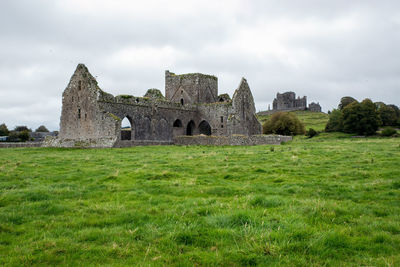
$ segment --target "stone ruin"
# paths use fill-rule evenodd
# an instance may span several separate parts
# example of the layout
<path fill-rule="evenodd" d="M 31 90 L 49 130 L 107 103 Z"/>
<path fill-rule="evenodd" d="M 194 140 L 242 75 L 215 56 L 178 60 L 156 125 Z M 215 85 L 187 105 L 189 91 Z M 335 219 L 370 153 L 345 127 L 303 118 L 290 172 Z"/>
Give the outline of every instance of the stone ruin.
<path fill-rule="evenodd" d="M 85 65 L 79 64 L 63 94 L 62 101 L 62 111 L 60 123 L 60 131 L 58 137 L 46 139 L 44 146 L 69 147 L 122 147 L 143 144 L 172 144 L 180 136 L 192 136 L 196 135 L 209 136 L 239 136 L 248 137 L 261 134 L 262 128 L 255 114 L 254 100 L 246 79 L 242 79 L 231 100 L 227 94 L 218 95 L 218 77 L 198 73 L 178 75 L 168 71 L 165 72 L 165 98 L 158 89 L 149 89 L 144 98 L 130 95 L 122 95 L 114 96 L 100 89 L 95 79 L 89 72 Z M 123 129 L 121 122 L 126 117 L 131 126 Z"/>
<path fill-rule="evenodd" d="M 293 92 L 289 91 L 281 94 L 282 93 L 277 93 L 276 97 L 273 101 L 273 109 L 271 110 L 269 105 L 267 111 L 261 111 L 256 114 L 261 115 L 268 115 L 281 111 L 289 111 L 304 110 L 308 110 L 314 112 L 321 112 L 322 110 L 320 104 L 318 103 L 313 102 L 309 104 L 307 109 L 307 97 L 305 96 L 301 97 L 303 98 L 297 97 L 296 99 L 296 94 Z"/>
<path fill-rule="evenodd" d="M 303 98 L 298 97 L 296 100 L 296 94 L 293 92 L 286 92 L 282 94 L 278 93 L 276 97 L 273 101 L 273 110 L 279 111 L 288 110 L 305 110 L 307 106 L 307 97 L 303 95 Z"/>
<path fill-rule="evenodd" d="M 319 103 L 317 103 L 313 102 L 309 104 L 308 110 L 314 112 L 322 112 L 322 111 L 321 107 Z"/>

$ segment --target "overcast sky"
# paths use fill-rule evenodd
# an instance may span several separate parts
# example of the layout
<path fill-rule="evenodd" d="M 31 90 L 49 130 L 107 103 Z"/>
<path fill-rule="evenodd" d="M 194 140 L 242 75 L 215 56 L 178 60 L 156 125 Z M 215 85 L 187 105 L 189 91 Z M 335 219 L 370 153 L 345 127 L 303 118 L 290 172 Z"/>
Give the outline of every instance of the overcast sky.
<path fill-rule="evenodd" d="M 391 104 L 400 105 L 400 1 L 336 0 L 258 0 L 215 0 L 183 1 L 72 0 L 0 0 L 0 124 L 4 122 L 11 129 L 18 125 L 26 125 L 34 130 L 43 123 L 51 130 L 58 130 L 61 111 L 61 96 L 78 63 L 84 63 L 97 79 L 101 88 L 114 95 L 123 94 L 143 95 L 148 88 L 159 88 L 164 94 L 164 71 L 169 70 L 176 73 L 200 72 L 219 76 L 219 93 L 227 92 L 231 96 L 239 84 L 241 77 L 246 77 L 254 96 L 257 111 L 266 110 L 277 92 L 294 91 L 299 96 L 307 95 L 309 102 L 319 102 L 325 112 L 336 107 L 342 96 L 349 95 L 361 100 L 366 98 Z"/>

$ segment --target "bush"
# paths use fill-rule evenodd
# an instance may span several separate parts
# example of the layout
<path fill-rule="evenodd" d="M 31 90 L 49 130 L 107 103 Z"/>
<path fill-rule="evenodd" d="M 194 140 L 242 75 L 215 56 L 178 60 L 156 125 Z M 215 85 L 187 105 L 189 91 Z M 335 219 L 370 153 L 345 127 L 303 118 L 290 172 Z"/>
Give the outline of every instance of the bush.
<path fill-rule="evenodd" d="M 311 128 L 306 132 L 306 136 L 310 138 L 314 137 L 314 136 L 318 135 L 318 132 L 316 131 L 312 128 Z"/>
<path fill-rule="evenodd" d="M 391 127 L 388 127 L 384 129 L 381 133 L 382 136 L 388 137 L 392 136 L 397 133 L 397 131 Z"/>
<path fill-rule="evenodd" d="M 286 112 L 278 112 L 273 114 L 269 120 L 264 123 L 263 128 L 263 134 L 268 134 L 293 135 L 305 134 L 305 127 L 300 121 L 294 113 Z"/>

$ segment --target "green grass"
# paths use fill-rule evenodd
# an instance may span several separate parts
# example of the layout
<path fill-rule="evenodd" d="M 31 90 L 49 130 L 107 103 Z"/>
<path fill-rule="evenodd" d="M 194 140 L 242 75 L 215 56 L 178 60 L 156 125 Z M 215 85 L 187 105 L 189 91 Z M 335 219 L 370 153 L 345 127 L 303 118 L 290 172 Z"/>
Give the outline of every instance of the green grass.
<path fill-rule="evenodd" d="M 329 115 L 325 113 L 320 112 L 300 111 L 291 111 L 296 114 L 300 121 L 305 125 L 307 131 L 310 127 L 317 131 L 321 131 L 324 130 L 329 118 Z M 262 124 L 267 120 L 269 119 L 270 115 L 266 115 L 268 116 L 258 116 L 258 118 Z"/>
<path fill-rule="evenodd" d="M 0 150 L 0 265 L 12 266 L 29 265 L 68 265 L 72 266 L 103 265 L 169 265 L 182 266 L 205 265 L 240 266 L 244 265 L 321 266 L 400 266 L 400 141 L 395 138 L 350 138 L 344 134 L 322 134 L 312 139 L 300 137 L 273 150 L 269 146 L 237 147 L 172 146 L 138 147 L 123 149 L 56 149 L 34 148 Z"/>

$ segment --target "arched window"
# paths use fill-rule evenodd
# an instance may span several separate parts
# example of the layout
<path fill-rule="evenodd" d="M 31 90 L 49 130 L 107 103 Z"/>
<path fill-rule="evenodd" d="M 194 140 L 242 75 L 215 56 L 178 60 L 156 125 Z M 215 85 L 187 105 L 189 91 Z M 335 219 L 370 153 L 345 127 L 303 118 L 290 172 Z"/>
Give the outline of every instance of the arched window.
<path fill-rule="evenodd" d="M 192 120 L 188 123 L 186 130 L 186 135 L 189 135 L 190 136 L 194 134 L 195 124 Z"/>
<path fill-rule="evenodd" d="M 133 132 L 131 120 L 127 117 L 125 117 L 121 122 L 121 140 L 132 140 L 132 130 Z"/>
<path fill-rule="evenodd" d="M 199 133 L 201 134 L 210 136 L 211 134 L 211 127 L 207 121 L 203 120 L 199 125 Z"/>
<path fill-rule="evenodd" d="M 184 102 L 183 97 L 180 101 L 181 105 L 184 105 Z"/>

